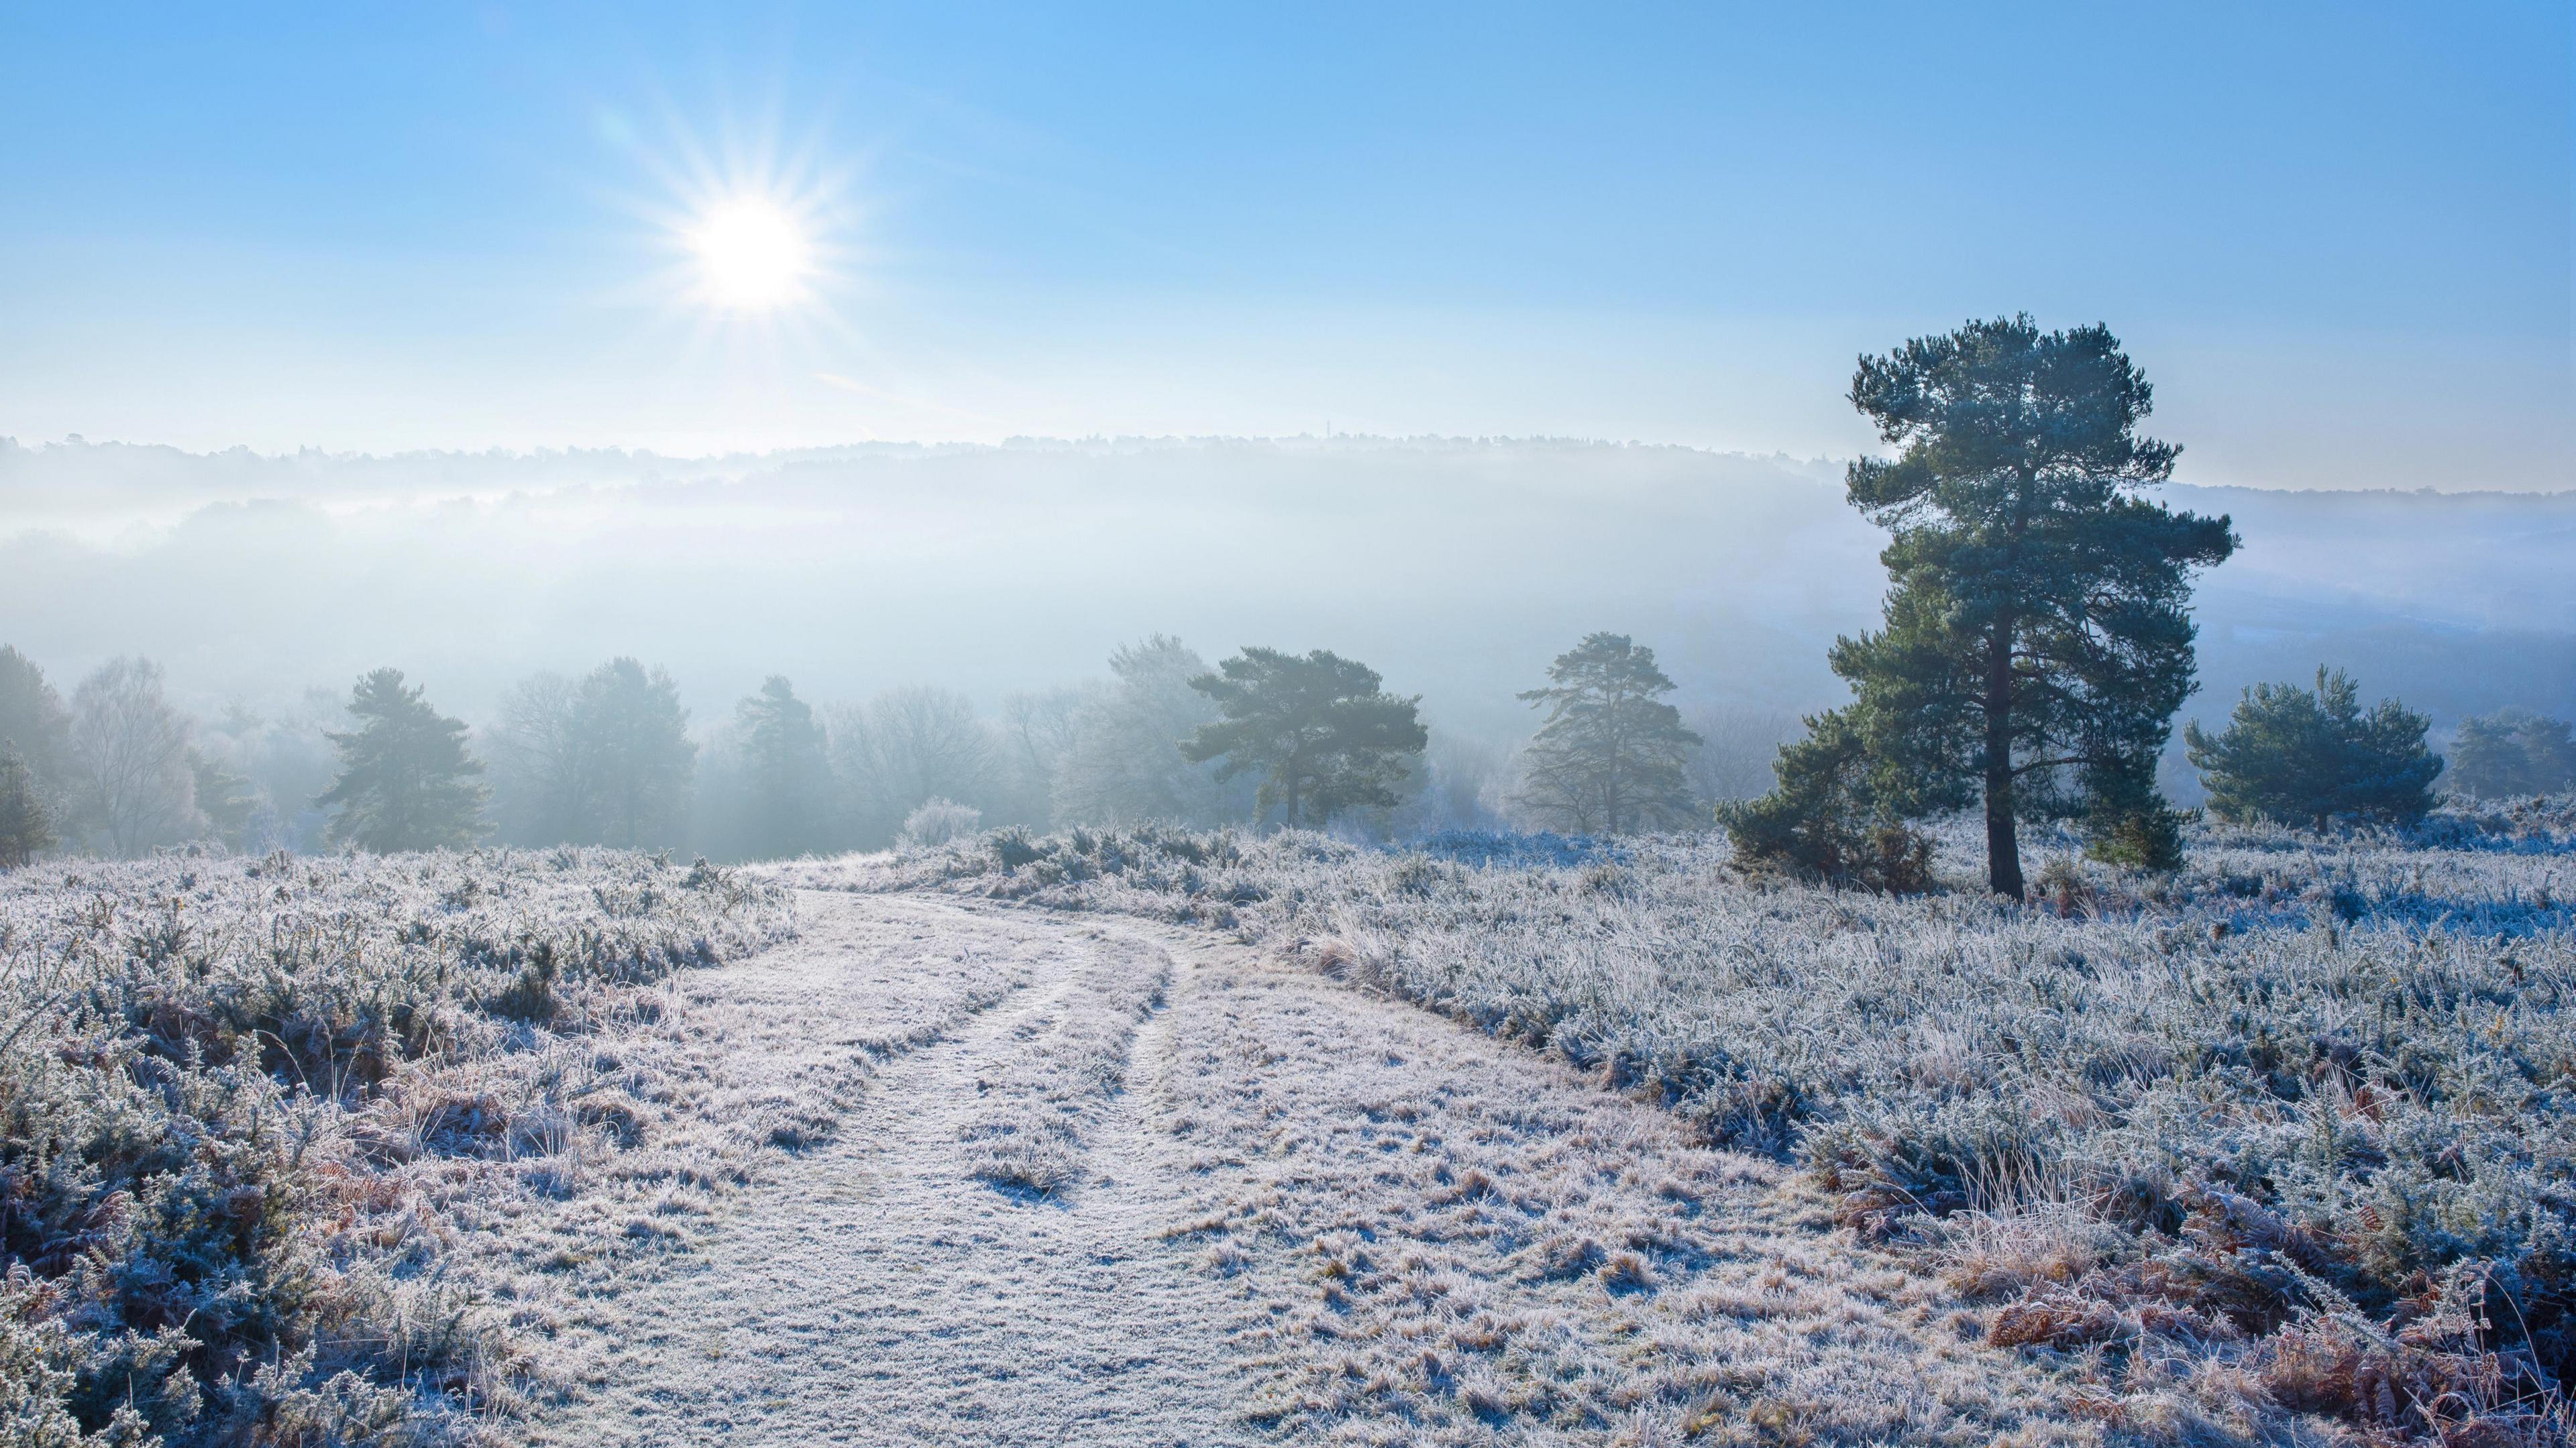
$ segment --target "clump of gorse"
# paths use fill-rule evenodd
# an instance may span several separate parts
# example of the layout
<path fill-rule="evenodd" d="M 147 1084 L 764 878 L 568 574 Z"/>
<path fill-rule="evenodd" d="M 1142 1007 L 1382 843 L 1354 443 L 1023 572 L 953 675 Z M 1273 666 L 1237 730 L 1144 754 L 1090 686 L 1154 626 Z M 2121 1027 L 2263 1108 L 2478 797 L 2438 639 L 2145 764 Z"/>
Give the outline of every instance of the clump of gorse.
<path fill-rule="evenodd" d="M 657 1082 L 596 1046 L 653 1019 L 672 973 L 744 955 L 794 931 L 788 894 L 774 885 L 622 851 L 556 851 L 52 862 L 0 877 L 0 1237 L 13 1264 L 0 1294 L 0 1436 L 14 1442 L 211 1444 L 463 1440 L 513 1399 L 523 1362 L 505 1316 L 449 1268 L 466 1229 L 499 1225 L 515 1202 L 570 1197 L 652 1129 Z"/>
<path fill-rule="evenodd" d="M 2079 862 L 2077 837 L 2043 838 L 2039 903 L 2018 907 L 1970 890 L 1896 899 L 1739 875 L 1722 844 L 1685 837 L 1609 842 L 1456 835 L 1389 852 L 1295 831 L 1256 839 L 1142 830 L 1033 839 L 1013 833 L 806 869 L 809 883 L 956 891 L 1210 925 L 1279 947 L 1491 1033 L 1529 1043 L 1667 1106 L 1719 1143 L 1794 1159 L 1863 1236 L 1916 1247 L 1992 1311 L 1990 1341 L 2043 1354 L 2100 1385 L 2107 1420 L 2159 1395 L 2192 1395 L 2252 1427 L 2318 1414 L 2398 1437 L 2558 1433 L 2558 1384 L 2576 1360 L 2576 1142 L 2566 1096 L 2576 1068 L 2576 803 L 2563 798 L 2429 818 L 2418 830 L 2330 834 L 2195 826 L 2186 870 L 2150 877 Z M 1973 841 L 1945 838 L 1941 867 L 1955 878 L 1973 868 Z"/>

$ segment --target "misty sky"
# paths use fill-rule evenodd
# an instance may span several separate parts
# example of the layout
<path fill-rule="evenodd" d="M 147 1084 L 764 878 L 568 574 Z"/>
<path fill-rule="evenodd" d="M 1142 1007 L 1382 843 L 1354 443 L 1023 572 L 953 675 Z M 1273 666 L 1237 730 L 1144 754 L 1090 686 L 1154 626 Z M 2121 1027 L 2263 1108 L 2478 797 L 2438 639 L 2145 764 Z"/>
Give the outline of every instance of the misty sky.
<path fill-rule="evenodd" d="M 1870 441 L 1842 398 L 1854 353 L 2003 310 L 2113 325 L 2159 387 L 2155 431 L 2185 444 L 2184 479 L 2207 484 L 2557 489 L 2571 477 L 2571 25 L 2564 0 L 2522 4 L 1173 8 L 576 5 L 6 6 L 0 33 L 0 434 L 284 450 L 631 445 L 681 452 L 858 441 L 1140 434 L 1553 434 L 1846 457 Z M 709 295 L 709 219 L 744 201 L 792 224 L 793 294 L 752 307 Z"/>

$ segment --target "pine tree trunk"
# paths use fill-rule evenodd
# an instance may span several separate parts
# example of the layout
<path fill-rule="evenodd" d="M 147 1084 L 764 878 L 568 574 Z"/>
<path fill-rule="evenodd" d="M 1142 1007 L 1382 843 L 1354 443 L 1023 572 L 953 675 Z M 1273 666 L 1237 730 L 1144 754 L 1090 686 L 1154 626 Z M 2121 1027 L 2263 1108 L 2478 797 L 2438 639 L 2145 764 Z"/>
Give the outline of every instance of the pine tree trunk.
<path fill-rule="evenodd" d="M 1990 887 L 1997 893 L 2020 901 L 2026 891 L 2018 849 L 2011 763 L 2011 627 L 2008 619 L 1998 622 L 1990 648 L 1985 695 L 1985 758 L 1984 801 Z"/>

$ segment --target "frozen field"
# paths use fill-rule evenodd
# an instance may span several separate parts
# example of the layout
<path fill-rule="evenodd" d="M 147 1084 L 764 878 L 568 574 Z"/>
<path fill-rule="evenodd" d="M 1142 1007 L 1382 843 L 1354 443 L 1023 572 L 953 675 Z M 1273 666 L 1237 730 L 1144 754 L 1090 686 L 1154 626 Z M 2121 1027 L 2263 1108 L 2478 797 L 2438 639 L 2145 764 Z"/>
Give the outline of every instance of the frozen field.
<path fill-rule="evenodd" d="M 2035 908 L 1959 894 L 1896 901 L 1737 879 L 1707 844 L 1468 836 L 1389 853 L 1310 836 L 987 835 L 935 849 L 725 872 L 608 851 L 42 865 L 0 885 L 9 1250 L 0 1338 L 15 1441 L 320 1442 L 1372 1443 L 2558 1441 L 2569 1271 L 2570 829 L 2559 804 L 2374 838 L 2204 832 L 2184 875 L 2152 882 L 2058 862 Z"/>

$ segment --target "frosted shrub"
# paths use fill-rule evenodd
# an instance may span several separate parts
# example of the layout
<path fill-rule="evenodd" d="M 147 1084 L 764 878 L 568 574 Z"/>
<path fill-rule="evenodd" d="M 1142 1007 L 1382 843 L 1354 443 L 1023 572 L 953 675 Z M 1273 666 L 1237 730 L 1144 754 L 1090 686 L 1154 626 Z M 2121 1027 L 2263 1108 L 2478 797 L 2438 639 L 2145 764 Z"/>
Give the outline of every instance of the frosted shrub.
<path fill-rule="evenodd" d="M 471 1436 L 480 1415 L 511 1395 L 509 1333 L 438 1277 L 454 1234 L 423 1192 L 560 1193 L 584 1156 L 613 1155 L 629 1138 L 616 1094 L 567 1079 L 568 1044 L 653 1009 L 652 986 L 677 971 L 745 954 L 793 929 L 785 891 L 707 867 L 691 873 L 639 854 L 565 848 L 549 852 L 46 863 L 0 877 L 0 1403 L 16 1422 L 159 1435 L 170 1444 L 429 1442 Z"/>
<path fill-rule="evenodd" d="M 943 846 L 974 833 L 980 824 L 981 810 L 943 798 L 933 798 L 914 809 L 906 816 L 901 829 L 901 843 L 908 848 Z"/>

